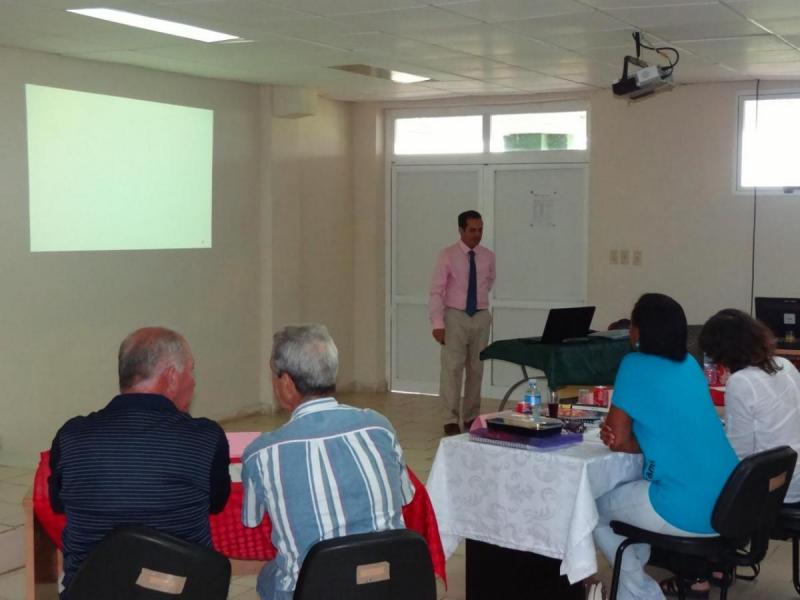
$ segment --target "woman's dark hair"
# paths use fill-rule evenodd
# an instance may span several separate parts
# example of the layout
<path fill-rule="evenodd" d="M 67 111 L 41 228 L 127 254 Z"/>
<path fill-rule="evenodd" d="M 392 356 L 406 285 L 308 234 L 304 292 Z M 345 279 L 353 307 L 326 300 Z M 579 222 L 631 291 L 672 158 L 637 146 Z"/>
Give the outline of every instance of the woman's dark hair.
<path fill-rule="evenodd" d="M 776 374 L 780 369 L 774 358 L 775 341 L 771 331 L 762 323 L 740 310 L 730 308 L 719 311 L 704 324 L 699 337 L 699 346 L 712 360 L 725 366 L 733 373 L 750 366 L 758 367 L 768 374 Z"/>
<path fill-rule="evenodd" d="M 648 293 L 641 296 L 634 306 L 631 317 L 632 325 L 639 329 L 639 351 L 659 356 L 676 361 L 683 361 L 687 353 L 687 323 L 685 314 L 680 304 L 670 297 L 663 294 L 653 293 Z"/>

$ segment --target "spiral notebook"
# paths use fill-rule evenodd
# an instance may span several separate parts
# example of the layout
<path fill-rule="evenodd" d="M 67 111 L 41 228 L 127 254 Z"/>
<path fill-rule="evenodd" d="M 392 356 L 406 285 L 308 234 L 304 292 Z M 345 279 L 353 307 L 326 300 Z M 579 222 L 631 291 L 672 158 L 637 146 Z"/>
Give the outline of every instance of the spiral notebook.
<path fill-rule="evenodd" d="M 469 432 L 470 440 L 474 442 L 521 449 L 526 450 L 548 451 L 580 443 L 583 439 L 583 433 L 563 432 L 559 435 L 543 437 L 531 437 L 498 430 L 490 430 L 484 427 L 474 428 Z"/>

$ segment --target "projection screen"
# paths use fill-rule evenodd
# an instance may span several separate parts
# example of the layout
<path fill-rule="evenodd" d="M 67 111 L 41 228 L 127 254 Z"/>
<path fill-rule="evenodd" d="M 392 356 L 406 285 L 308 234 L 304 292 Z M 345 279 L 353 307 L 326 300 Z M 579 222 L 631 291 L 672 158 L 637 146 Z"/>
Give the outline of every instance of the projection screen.
<path fill-rule="evenodd" d="M 210 248 L 212 243 L 212 196 L 213 114 L 212 110 L 27 84 L 26 88 L 29 184 L 30 248 L 32 252 Z"/>

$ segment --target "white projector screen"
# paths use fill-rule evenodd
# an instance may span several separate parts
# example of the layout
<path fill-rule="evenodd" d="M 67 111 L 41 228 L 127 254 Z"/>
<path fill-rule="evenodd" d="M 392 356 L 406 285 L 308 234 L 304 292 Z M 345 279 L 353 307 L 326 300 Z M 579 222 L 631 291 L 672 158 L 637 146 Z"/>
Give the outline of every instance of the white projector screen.
<path fill-rule="evenodd" d="M 212 241 L 213 110 L 195 108 L 28 84 L 26 88 L 28 148 L 30 229 L 31 252 L 210 248 Z"/>

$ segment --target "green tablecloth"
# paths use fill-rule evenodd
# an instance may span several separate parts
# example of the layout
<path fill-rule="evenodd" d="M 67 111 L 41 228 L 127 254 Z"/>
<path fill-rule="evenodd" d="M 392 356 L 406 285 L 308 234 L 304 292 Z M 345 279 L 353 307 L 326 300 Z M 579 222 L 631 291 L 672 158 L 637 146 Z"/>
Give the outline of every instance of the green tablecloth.
<path fill-rule="evenodd" d="M 558 344 L 544 344 L 525 338 L 500 340 L 489 345 L 480 355 L 481 360 L 496 359 L 540 369 L 545 373 L 550 388 L 555 389 L 568 385 L 613 385 L 619 364 L 624 356 L 631 351 L 630 339 L 613 340 L 605 338 L 595 338 Z"/>

